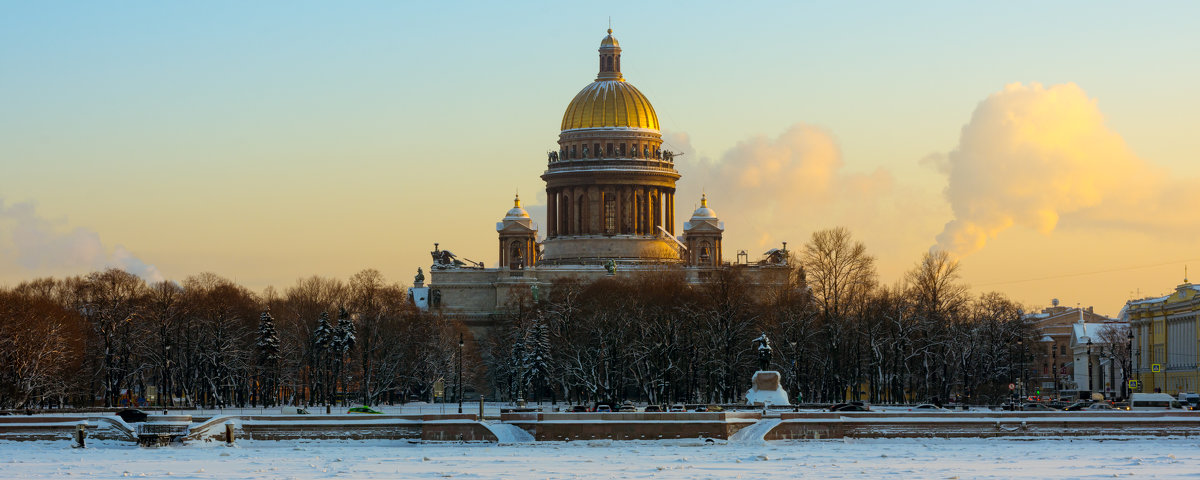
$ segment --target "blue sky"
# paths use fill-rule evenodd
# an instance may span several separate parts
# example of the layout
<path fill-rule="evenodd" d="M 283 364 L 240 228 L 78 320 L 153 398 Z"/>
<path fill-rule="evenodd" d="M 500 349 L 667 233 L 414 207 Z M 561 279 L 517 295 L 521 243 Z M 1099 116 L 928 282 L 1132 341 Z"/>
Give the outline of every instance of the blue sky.
<path fill-rule="evenodd" d="M 0 7 L 0 200 L 32 203 L 60 229 L 94 229 L 110 248 L 119 243 L 172 278 L 211 269 L 254 285 L 285 285 L 301 274 L 344 275 L 371 265 L 400 280 L 427 261 L 426 244 L 441 240 L 486 258 L 493 251 L 491 225 L 507 209 L 511 191 L 520 190 L 536 205 L 545 151 L 554 148 L 561 113 L 572 96 L 595 76 L 595 50 L 610 18 L 624 51 L 625 76 L 651 99 L 670 140 L 687 136 L 686 159 L 717 161 L 746 139 L 777 137 L 798 123 L 822 128 L 836 141 L 845 173 L 886 170 L 896 182 L 937 200 L 947 179 L 921 159 L 951 152 L 978 105 L 1010 83 L 1077 84 L 1098 106 L 1108 124 L 1138 156 L 1180 177 L 1196 177 L 1197 125 L 1200 43 L 1195 2 L 780 2 L 462 2 L 3 2 Z M 894 281 L 932 241 L 950 209 L 935 204 L 923 209 L 923 226 L 900 242 L 864 227 L 859 233 L 879 255 L 884 282 Z M 818 216 L 770 226 L 797 244 L 813 230 L 855 221 Z M 1032 263 L 1012 272 L 981 267 L 970 273 L 975 284 L 1039 276 Z M 0 282 L 71 269 L 11 270 Z M 1116 260 L 1137 265 L 1184 258 L 1166 254 Z M 1059 268 L 1086 272 L 1099 256 Z M 733 233 L 731 239 L 757 249 L 762 240 Z M 1042 286 L 1011 293 L 1038 302 Z M 1165 289 L 1179 279 L 1129 288 Z M 680 192 L 697 190 L 685 173 Z"/>

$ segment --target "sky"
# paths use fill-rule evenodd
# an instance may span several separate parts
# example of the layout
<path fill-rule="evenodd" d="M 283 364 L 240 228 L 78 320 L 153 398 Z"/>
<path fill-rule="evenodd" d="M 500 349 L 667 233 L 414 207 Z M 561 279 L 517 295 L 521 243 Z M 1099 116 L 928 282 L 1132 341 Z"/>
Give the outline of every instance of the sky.
<path fill-rule="evenodd" d="M 753 257 L 785 241 L 797 249 L 817 230 L 845 225 L 876 256 L 881 283 L 896 284 L 930 247 L 950 250 L 961 259 L 963 279 L 975 292 L 1000 291 L 1036 309 L 1055 299 L 1114 316 L 1127 299 L 1166 294 L 1183 281 L 1185 265 L 1200 270 L 1200 168 L 1197 164 L 1200 58 L 1199 4 L 1104 2 L 369 2 L 0 2 L 0 285 L 118 265 L 149 279 L 175 279 L 210 271 L 257 289 L 288 286 L 310 274 L 343 278 L 365 268 L 376 268 L 394 281 L 409 282 L 436 242 L 463 257 L 495 264 L 495 227 L 517 191 L 536 218 L 543 214 L 545 153 L 555 148 L 561 116 L 571 97 L 595 78 L 595 54 L 610 20 L 623 49 L 623 74 L 654 103 L 668 148 L 680 152 L 676 219 L 682 224 L 704 191 L 726 225 L 726 253 L 745 250 Z"/>

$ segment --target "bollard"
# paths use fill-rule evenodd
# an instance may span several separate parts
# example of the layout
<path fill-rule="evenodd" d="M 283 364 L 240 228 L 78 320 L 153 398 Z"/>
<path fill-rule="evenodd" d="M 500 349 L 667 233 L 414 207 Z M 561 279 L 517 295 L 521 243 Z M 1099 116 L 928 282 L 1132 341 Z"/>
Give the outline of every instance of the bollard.
<path fill-rule="evenodd" d="M 485 406 L 484 396 L 480 394 L 479 399 L 479 416 L 478 420 L 480 421 L 484 420 Z"/>
<path fill-rule="evenodd" d="M 81 422 L 77 425 L 76 434 L 76 448 L 86 448 L 85 440 L 86 438 L 86 423 Z"/>
<path fill-rule="evenodd" d="M 234 425 L 232 421 L 228 421 L 224 424 L 225 430 L 225 437 L 227 446 L 232 446 L 234 443 Z"/>

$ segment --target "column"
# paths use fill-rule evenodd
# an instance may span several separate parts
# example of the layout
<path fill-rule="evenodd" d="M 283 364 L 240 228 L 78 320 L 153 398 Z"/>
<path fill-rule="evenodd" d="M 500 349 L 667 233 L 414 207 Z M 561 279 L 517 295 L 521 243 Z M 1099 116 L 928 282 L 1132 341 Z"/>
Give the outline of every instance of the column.
<path fill-rule="evenodd" d="M 675 225 L 674 216 L 674 201 L 672 192 L 668 192 L 666 195 L 667 201 L 667 225 L 666 230 L 674 237 L 674 229 Z"/>
<path fill-rule="evenodd" d="M 558 218 L 557 207 L 557 194 L 551 189 L 547 189 L 547 198 L 548 202 L 547 207 L 547 223 L 546 227 L 547 231 L 547 238 L 554 238 L 557 234 L 557 222 Z"/>
<path fill-rule="evenodd" d="M 640 189 L 635 187 L 631 189 L 631 233 L 639 236 L 641 228 L 641 205 L 642 201 L 640 197 Z"/>
<path fill-rule="evenodd" d="M 572 223 L 571 219 L 573 211 L 573 200 L 570 196 L 570 188 L 563 188 L 560 192 L 560 203 L 559 207 L 560 211 L 560 235 L 572 235 L 571 231 Z"/>
<path fill-rule="evenodd" d="M 649 235 L 654 235 L 654 230 L 653 226 L 655 216 L 653 210 L 654 210 L 653 191 L 649 189 L 647 189 L 644 196 L 646 203 L 646 216 L 643 227 L 644 234 Z"/>

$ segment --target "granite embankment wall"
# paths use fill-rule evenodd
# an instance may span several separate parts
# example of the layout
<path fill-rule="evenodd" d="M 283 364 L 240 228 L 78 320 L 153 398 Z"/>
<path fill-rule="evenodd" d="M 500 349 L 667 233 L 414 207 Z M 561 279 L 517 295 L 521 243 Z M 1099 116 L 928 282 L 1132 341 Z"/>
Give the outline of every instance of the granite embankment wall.
<path fill-rule="evenodd" d="M 255 415 L 220 417 L 208 421 L 234 422 L 236 437 L 263 440 L 324 439 L 405 439 L 439 441 L 497 441 L 497 437 L 472 414 L 447 414 L 440 415 Z M 42 415 L 38 416 L 0 416 L 0 440 L 71 440 L 80 422 L 87 424 L 88 438 L 130 440 L 130 436 L 95 417 Z M 213 434 L 194 436 L 189 440 L 225 440 L 223 424 L 203 428 Z M 207 424 L 199 423 L 192 426 L 194 433 Z"/>
<path fill-rule="evenodd" d="M 501 415 L 501 421 L 521 428 L 528 432 L 538 441 L 559 441 L 601 439 L 624 440 L 644 440 L 690 438 L 703 438 L 726 439 L 741 429 L 761 419 L 761 413 L 755 412 L 621 413 L 506 413 Z"/>
<path fill-rule="evenodd" d="M 977 438 L 1016 436 L 1200 436 L 1200 412 L 1146 412 L 1114 411 L 1110 412 L 982 412 L 956 413 L 952 412 L 906 413 L 849 412 L 843 413 L 785 413 L 781 415 L 782 422 L 764 436 L 764 440 L 850 438 L 972 437 Z"/>

